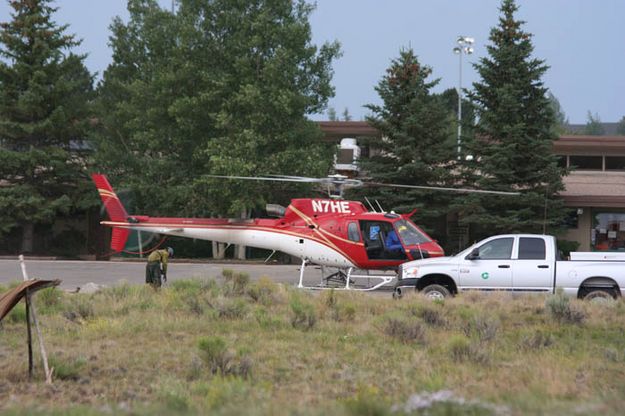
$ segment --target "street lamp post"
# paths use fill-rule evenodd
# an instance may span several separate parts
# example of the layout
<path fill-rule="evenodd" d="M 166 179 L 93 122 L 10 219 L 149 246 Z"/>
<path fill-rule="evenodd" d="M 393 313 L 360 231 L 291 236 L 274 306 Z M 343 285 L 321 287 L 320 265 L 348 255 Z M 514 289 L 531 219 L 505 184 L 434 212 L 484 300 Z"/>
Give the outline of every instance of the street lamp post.
<path fill-rule="evenodd" d="M 462 115 L 462 99 L 463 95 L 462 90 L 462 58 L 463 54 L 471 55 L 474 50 L 472 46 L 474 43 L 474 37 L 458 36 L 457 43 L 459 45 L 453 48 L 453 52 L 459 56 L 459 78 L 458 95 L 457 136 L 457 157 L 459 161 L 461 158 L 461 143 L 462 121 L 461 119 Z"/>

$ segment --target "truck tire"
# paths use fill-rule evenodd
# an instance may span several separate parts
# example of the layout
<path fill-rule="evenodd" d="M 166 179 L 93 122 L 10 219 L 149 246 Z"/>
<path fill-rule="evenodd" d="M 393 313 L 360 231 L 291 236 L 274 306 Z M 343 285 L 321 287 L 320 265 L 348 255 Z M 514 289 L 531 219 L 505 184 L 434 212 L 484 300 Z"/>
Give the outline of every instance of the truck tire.
<path fill-rule="evenodd" d="M 592 289 L 588 289 L 588 292 L 583 296 L 583 300 L 589 301 L 595 303 L 593 302 L 601 303 L 615 299 L 617 299 L 613 291 L 608 289 Z"/>
<path fill-rule="evenodd" d="M 423 295 L 428 298 L 432 300 L 443 300 L 446 298 L 451 296 L 451 292 L 445 287 L 441 285 L 437 284 L 432 284 L 425 287 L 422 291 Z"/>

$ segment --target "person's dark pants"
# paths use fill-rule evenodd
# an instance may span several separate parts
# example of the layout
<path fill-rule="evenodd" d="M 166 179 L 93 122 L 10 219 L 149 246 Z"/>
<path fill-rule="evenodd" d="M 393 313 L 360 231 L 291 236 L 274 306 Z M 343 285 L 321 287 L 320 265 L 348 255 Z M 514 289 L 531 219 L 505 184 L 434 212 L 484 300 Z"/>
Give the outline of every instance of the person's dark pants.
<path fill-rule="evenodd" d="M 146 266 L 146 283 L 151 285 L 156 288 L 160 288 L 162 283 L 161 280 L 161 273 L 160 262 L 148 262 Z"/>

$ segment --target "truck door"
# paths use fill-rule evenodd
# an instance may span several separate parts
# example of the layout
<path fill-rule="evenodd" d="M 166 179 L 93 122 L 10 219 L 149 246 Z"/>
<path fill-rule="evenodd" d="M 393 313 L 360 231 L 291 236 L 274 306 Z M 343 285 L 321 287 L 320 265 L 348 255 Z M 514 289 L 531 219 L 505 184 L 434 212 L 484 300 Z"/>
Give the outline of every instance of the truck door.
<path fill-rule="evenodd" d="M 508 290 L 512 288 L 512 253 L 514 237 L 503 237 L 488 241 L 477 249 L 479 254 L 477 258 L 469 259 L 470 255 L 465 257 L 461 262 L 459 266 L 459 279 L 460 289 L 503 290 Z"/>
<path fill-rule="evenodd" d="M 539 292 L 552 290 L 555 264 L 554 261 L 547 261 L 547 252 L 545 239 L 537 237 L 519 237 L 518 259 L 513 265 L 513 285 L 515 291 Z"/>

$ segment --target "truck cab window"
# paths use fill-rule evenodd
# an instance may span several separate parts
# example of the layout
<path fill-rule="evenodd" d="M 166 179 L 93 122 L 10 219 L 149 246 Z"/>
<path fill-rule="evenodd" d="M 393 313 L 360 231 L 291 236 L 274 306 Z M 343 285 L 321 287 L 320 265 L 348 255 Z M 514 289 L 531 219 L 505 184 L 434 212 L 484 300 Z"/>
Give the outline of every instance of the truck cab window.
<path fill-rule="evenodd" d="M 492 240 L 479 247 L 479 259 L 483 260 L 498 259 L 496 260 L 507 259 L 511 259 L 512 248 L 514 239 L 512 238 L 501 238 Z"/>
<path fill-rule="evenodd" d="M 545 243 L 544 239 L 540 238 L 535 238 L 521 237 L 519 244 L 519 252 L 518 259 L 525 259 L 544 260 L 546 257 L 546 252 Z"/>

